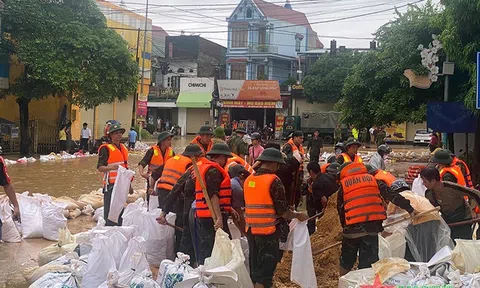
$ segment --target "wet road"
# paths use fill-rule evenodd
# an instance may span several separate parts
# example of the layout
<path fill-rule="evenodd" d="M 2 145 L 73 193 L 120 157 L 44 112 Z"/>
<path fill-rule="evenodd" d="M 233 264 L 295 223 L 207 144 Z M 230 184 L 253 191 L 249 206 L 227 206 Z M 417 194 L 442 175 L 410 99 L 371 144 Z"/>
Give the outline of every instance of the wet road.
<path fill-rule="evenodd" d="M 77 159 L 72 159 L 47 162 L 42 162 L 38 161 L 34 163 L 9 165 L 8 170 L 13 182 L 17 193 L 28 191 L 34 193 L 45 193 L 57 197 L 66 195 L 75 198 L 82 194 L 88 193 L 102 187 L 102 175 L 96 171 L 97 160 L 97 156 Z M 182 153 L 185 147 L 193 138 L 193 136 L 175 137 L 172 144 L 176 153 Z M 129 161 L 130 167 L 138 174 L 137 164 L 142 159 L 144 152 L 138 151 L 130 152 Z M 397 152 L 405 152 L 411 150 L 420 151 L 427 149 L 424 147 L 413 147 L 409 145 L 396 145 L 391 148 Z M 141 189 L 145 188 L 146 181 L 139 175 L 135 177 L 133 184 L 133 189 Z M 363 151 L 374 151 L 373 147 L 360 149 Z M 330 153 L 334 150 L 330 147 L 324 149 Z M 13 157 L 6 157 L 12 159 L 17 159 Z"/>

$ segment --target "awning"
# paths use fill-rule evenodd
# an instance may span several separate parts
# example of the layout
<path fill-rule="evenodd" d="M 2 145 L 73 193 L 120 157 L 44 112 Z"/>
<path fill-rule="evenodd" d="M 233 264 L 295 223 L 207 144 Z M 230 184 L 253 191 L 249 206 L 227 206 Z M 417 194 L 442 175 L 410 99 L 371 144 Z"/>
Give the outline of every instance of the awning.
<path fill-rule="evenodd" d="M 180 92 L 180 93 L 176 102 L 177 106 L 177 107 L 186 108 L 210 108 L 211 105 L 210 102 L 212 100 L 212 96 L 211 92 Z"/>

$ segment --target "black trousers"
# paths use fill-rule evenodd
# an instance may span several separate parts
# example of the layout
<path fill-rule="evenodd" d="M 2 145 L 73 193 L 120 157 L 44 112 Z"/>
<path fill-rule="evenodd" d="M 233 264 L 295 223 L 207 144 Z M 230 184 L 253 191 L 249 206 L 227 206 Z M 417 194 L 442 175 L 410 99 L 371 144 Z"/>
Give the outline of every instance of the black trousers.
<path fill-rule="evenodd" d="M 321 212 L 323 208 L 322 204 L 320 200 L 315 200 L 311 192 L 306 195 L 306 197 L 307 213 L 309 217 L 309 218 Z M 316 228 L 316 221 L 317 217 L 308 221 L 307 226 L 310 235 L 311 235 L 315 232 Z"/>
<path fill-rule="evenodd" d="M 340 266 L 347 270 L 351 270 L 353 267 L 357 259 L 357 253 L 359 262 L 358 269 L 368 268 L 372 266 L 371 265 L 379 260 L 378 255 L 379 248 L 378 239 L 378 235 L 377 234 L 373 235 L 369 235 L 357 238 L 343 238 L 342 243 L 340 262 Z"/>
<path fill-rule="evenodd" d="M 249 248 L 249 253 L 250 275 L 252 282 L 261 284 L 267 288 L 272 287 L 274 273 L 276 269 L 277 263 L 281 260 L 282 254 L 279 248 L 279 241 L 277 233 L 269 235 L 252 235 L 250 228 L 247 232 L 247 236 Z"/>
<path fill-rule="evenodd" d="M 90 139 L 86 138 L 81 138 L 80 140 L 80 144 L 79 149 L 84 151 L 88 151 L 88 140 Z"/>
<path fill-rule="evenodd" d="M 214 228 L 214 223 L 212 218 L 196 218 L 198 225 L 198 238 L 199 236 L 198 242 L 199 246 L 198 253 L 198 264 L 203 265 L 206 258 L 210 257 L 212 252 L 215 240 L 215 236 L 216 232 Z M 230 233 L 227 222 L 228 218 L 228 214 L 222 213 L 223 226 L 223 230 L 230 235 Z"/>
<path fill-rule="evenodd" d="M 195 219 L 195 211 L 192 209 L 188 209 L 189 212 L 183 214 L 184 218 L 183 232 L 182 233 L 180 242 L 179 251 L 190 256 L 190 261 L 192 264 L 196 262 L 197 248 L 198 244 L 197 229 Z"/>
<path fill-rule="evenodd" d="M 319 163 L 319 155 L 312 155 L 311 153 L 310 158 L 310 162 Z"/>
<path fill-rule="evenodd" d="M 122 218 L 124 210 L 122 208 L 122 210 L 119 216 L 118 222 L 116 223 L 112 221 L 108 220 L 108 216 L 110 208 L 111 201 L 113 189 L 114 184 L 108 184 L 106 188 L 103 189 L 104 203 L 104 219 L 106 222 L 106 226 L 122 226 L 122 224 L 123 218 Z"/>

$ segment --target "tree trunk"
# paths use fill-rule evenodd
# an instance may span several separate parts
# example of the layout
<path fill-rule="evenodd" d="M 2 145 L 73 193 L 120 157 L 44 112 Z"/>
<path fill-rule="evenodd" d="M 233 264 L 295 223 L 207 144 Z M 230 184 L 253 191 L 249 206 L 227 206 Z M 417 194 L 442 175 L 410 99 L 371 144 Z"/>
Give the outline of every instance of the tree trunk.
<path fill-rule="evenodd" d="M 25 156 L 29 156 L 30 141 L 29 134 L 29 106 L 30 100 L 28 99 L 23 98 L 19 98 L 18 97 L 17 102 L 19 106 L 20 124 L 20 153 L 21 157 Z"/>
<path fill-rule="evenodd" d="M 480 183 L 480 116 L 477 116 L 477 125 L 475 134 L 474 149 L 474 155 L 472 163 L 473 163 L 473 169 L 471 169 L 472 174 L 472 179 L 475 185 Z"/>

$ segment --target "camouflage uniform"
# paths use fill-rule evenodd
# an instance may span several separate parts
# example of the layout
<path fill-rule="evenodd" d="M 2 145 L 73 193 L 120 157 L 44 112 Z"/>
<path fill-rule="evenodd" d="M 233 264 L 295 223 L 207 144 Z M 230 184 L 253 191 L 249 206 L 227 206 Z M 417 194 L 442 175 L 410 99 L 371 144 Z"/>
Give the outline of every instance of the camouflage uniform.
<path fill-rule="evenodd" d="M 242 138 L 237 135 L 235 135 L 228 141 L 228 145 L 229 147 L 231 152 L 234 153 L 238 155 L 248 155 L 248 147 L 247 143 L 244 142 Z"/>
<path fill-rule="evenodd" d="M 270 235 L 252 235 L 249 229 L 247 235 L 249 246 L 250 275 L 253 283 L 259 283 L 264 285 L 264 287 L 272 287 L 273 281 L 273 277 L 277 264 L 281 259 L 283 255 L 279 248 L 279 242 L 282 238 L 286 240 L 286 236 L 288 236 L 288 225 L 284 218 L 279 218 L 279 222 L 276 232 Z M 283 184 L 279 179 L 275 179 L 271 185 L 270 190 L 270 194 L 274 203 L 277 216 L 280 217 L 288 210 L 288 202 L 285 196 L 285 190 Z M 260 168 L 255 175 L 271 174 L 272 172 L 268 170 Z"/>
<path fill-rule="evenodd" d="M 377 138 L 375 140 L 377 147 L 383 144 L 385 144 L 386 132 L 384 130 L 380 130 L 375 137 Z"/>
<path fill-rule="evenodd" d="M 290 203 L 293 205 L 298 206 L 301 198 L 301 187 L 303 180 L 304 176 L 302 171 L 299 171 L 300 164 L 293 156 L 293 151 L 291 145 L 285 145 L 281 151 L 287 156 L 286 163 L 289 169 L 293 175 L 293 181 L 287 186 L 285 186 L 285 192 L 287 199 L 295 199 L 295 203 Z M 297 176 L 295 179 L 295 174 Z M 300 172 L 296 173 L 298 171 Z"/>
<path fill-rule="evenodd" d="M 335 143 L 337 143 L 341 141 L 342 137 L 342 130 L 339 128 L 335 128 L 334 133 L 334 139 Z"/>

